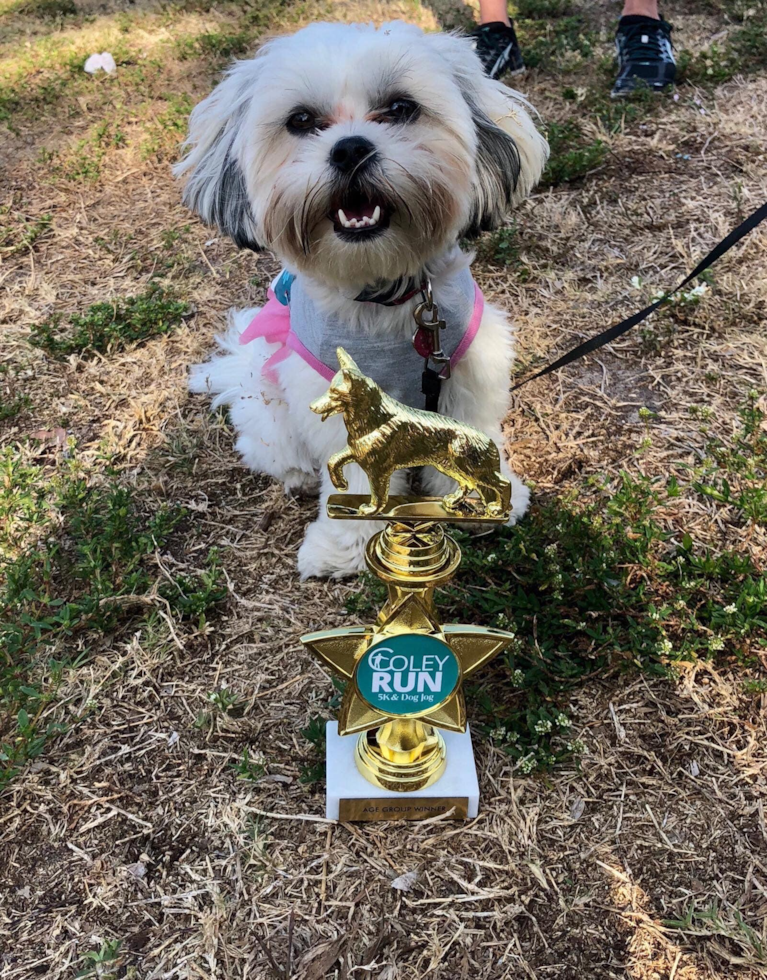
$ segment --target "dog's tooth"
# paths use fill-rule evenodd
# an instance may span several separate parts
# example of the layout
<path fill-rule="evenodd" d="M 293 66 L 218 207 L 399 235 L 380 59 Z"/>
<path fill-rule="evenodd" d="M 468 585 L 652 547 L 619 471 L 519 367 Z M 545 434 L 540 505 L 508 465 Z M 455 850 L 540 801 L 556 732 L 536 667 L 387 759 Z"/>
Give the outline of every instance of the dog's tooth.
<path fill-rule="evenodd" d="M 371 224 L 377 224 L 380 218 L 381 212 L 380 206 L 376 205 L 376 206 L 373 212 L 372 217 Z"/>
<path fill-rule="evenodd" d="M 350 219 L 349 227 L 355 228 L 359 227 L 359 224 L 357 219 L 355 218 L 351 218 L 353 219 Z"/>
<path fill-rule="evenodd" d="M 351 224 L 344 211 L 339 208 L 338 211 L 338 217 L 340 222 L 343 226 L 347 228 L 351 227 Z"/>

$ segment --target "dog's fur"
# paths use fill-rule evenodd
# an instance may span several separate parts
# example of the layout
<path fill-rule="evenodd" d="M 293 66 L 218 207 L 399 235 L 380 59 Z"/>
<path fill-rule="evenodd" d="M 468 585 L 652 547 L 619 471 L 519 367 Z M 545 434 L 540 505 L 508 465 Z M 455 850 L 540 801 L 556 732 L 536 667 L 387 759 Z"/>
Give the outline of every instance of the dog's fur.
<path fill-rule="evenodd" d="M 475 487 L 488 516 L 502 514 L 510 504 L 510 484 L 500 473 L 500 450 L 490 438 L 479 432 L 456 428 L 455 421 L 439 414 L 410 408 L 390 397 L 360 371 L 353 359 L 340 347 L 337 353 L 340 366 L 326 393 L 311 404 L 310 409 L 324 420 L 336 414 L 342 414 L 348 437 L 348 446 L 328 459 L 328 470 L 332 484 L 343 492 L 349 488 L 343 469 L 351 463 L 357 463 L 365 473 L 370 483 L 370 502 L 359 507 L 359 515 L 374 515 L 384 510 L 388 501 L 388 488 L 393 472 L 403 468 L 431 466 L 458 484 L 458 489 L 442 498 L 447 510 L 457 510 Z"/>
<path fill-rule="evenodd" d="M 510 207 L 528 193 L 539 177 L 549 151 L 518 94 L 485 76 L 468 40 L 445 34 L 425 34 L 415 27 L 394 21 L 378 29 L 370 25 L 317 24 L 265 44 L 253 59 L 236 63 L 215 91 L 192 112 L 187 154 L 176 170 L 187 177 L 184 198 L 189 206 L 244 248 L 271 248 L 302 282 L 318 308 L 347 324 L 350 330 L 391 337 L 392 357 L 411 356 L 412 303 L 390 307 L 353 299 L 371 282 L 428 273 L 438 303 L 443 284 L 470 259 L 457 248 L 458 238 L 501 226 Z M 259 338 L 241 347 L 237 339 L 258 310 L 248 309 L 231 313 L 229 334 L 219 339 L 221 353 L 191 371 L 191 390 L 215 394 L 214 406 L 227 404 L 238 435 L 237 447 L 247 465 L 282 480 L 288 490 L 321 485 L 320 516 L 308 530 L 299 553 L 300 575 L 346 575 L 364 567 L 364 545 L 373 528 L 366 522 L 330 522 L 323 507 L 331 486 L 326 470 L 327 459 L 346 444 L 340 416 L 321 426 L 307 408 L 326 388 L 324 379 L 294 352 L 277 366 L 277 385 L 262 378 L 261 367 L 275 348 Z M 441 390 L 439 410 L 486 432 L 501 446 L 500 423 L 508 408 L 513 336 L 505 313 L 487 303 L 476 339 Z M 337 211 L 350 193 L 383 203 L 388 222 L 373 233 L 356 236 L 339 229 Z M 330 165 L 330 154 L 342 137 L 364 136 L 375 148 L 375 163 L 342 176 Z M 503 461 L 504 475 L 512 481 L 513 521 L 524 513 L 529 493 Z M 319 120 L 316 129 L 298 134 L 287 127 L 298 110 L 309 110 Z M 425 491 L 442 496 L 455 484 L 432 469 L 424 474 Z M 393 108 L 405 98 L 419 107 L 407 120 L 393 118 Z M 355 466 L 348 480 L 354 492 L 367 492 L 366 479 Z M 396 473 L 391 492 L 404 493 L 407 476 Z"/>

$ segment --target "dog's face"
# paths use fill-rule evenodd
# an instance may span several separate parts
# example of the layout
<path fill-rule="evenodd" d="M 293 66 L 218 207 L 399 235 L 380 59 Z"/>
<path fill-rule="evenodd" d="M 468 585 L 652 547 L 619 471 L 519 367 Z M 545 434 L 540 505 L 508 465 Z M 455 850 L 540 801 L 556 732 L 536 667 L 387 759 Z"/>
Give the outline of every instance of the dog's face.
<path fill-rule="evenodd" d="M 420 271 L 426 261 L 461 236 L 499 225 L 513 201 L 524 196 L 540 175 L 548 150 L 516 93 L 486 78 L 468 40 L 446 35 L 426 35 L 417 28 L 397 21 L 377 29 L 368 25 L 316 24 L 266 44 L 252 60 L 237 63 L 217 88 L 192 114 L 187 156 L 176 170 L 188 174 L 184 201 L 242 247 L 272 249 L 292 268 L 335 283 L 361 285 Z"/>

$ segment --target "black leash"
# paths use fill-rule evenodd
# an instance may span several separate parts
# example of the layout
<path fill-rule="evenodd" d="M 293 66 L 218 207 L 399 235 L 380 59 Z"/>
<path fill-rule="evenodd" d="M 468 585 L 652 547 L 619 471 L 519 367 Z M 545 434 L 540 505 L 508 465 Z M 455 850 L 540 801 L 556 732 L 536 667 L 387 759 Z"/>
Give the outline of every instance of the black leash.
<path fill-rule="evenodd" d="M 767 218 L 767 201 L 736 227 L 728 236 L 715 246 L 685 279 L 655 302 L 643 309 L 577 346 L 533 375 L 519 382 L 511 388 L 512 393 L 529 382 L 547 375 L 604 346 L 617 338 L 649 317 L 673 295 L 710 267 L 716 261 Z"/>

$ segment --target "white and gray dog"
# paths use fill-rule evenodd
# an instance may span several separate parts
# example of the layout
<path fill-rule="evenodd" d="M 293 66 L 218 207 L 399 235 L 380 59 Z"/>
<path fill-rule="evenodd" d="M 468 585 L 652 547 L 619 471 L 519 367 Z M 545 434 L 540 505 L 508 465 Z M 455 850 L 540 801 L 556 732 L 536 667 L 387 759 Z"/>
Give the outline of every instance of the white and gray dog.
<path fill-rule="evenodd" d="M 451 366 L 431 365 L 440 375 L 438 411 L 478 427 L 501 444 L 501 422 L 508 409 L 514 333 L 505 313 L 484 301 L 469 272 L 470 258 L 458 247 L 458 239 L 501 226 L 510 207 L 529 192 L 540 176 L 549 151 L 519 94 L 485 76 L 469 40 L 394 22 L 380 26 L 319 23 L 264 44 L 253 59 L 236 63 L 213 92 L 192 112 L 186 155 L 176 170 L 187 177 L 183 200 L 206 221 L 247 249 L 271 249 L 284 264 L 263 308 L 232 311 L 227 336 L 219 338 L 221 352 L 191 371 L 191 390 L 215 394 L 214 406 L 229 405 L 240 455 L 248 466 L 281 480 L 287 489 L 320 487 L 320 514 L 308 529 L 298 555 L 300 576 L 344 576 L 364 567 L 364 544 L 375 528 L 368 522 L 333 522 L 325 516 L 325 501 L 331 490 L 326 460 L 345 445 L 346 435 L 340 415 L 323 424 L 308 405 L 324 391 L 337 368 L 335 349 L 340 345 L 394 398 L 422 409 L 421 372 L 425 362 L 412 345 L 414 308 L 429 283 L 442 320 L 441 347 Z M 525 512 L 529 493 L 503 462 L 512 484 L 513 522 Z M 452 488 L 444 476 L 429 470 L 421 476 L 424 492 L 442 495 Z M 367 493 L 366 477 L 355 465 L 347 470 L 351 492 Z M 391 493 L 407 492 L 407 472 L 393 479 Z"/>

